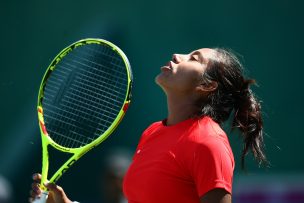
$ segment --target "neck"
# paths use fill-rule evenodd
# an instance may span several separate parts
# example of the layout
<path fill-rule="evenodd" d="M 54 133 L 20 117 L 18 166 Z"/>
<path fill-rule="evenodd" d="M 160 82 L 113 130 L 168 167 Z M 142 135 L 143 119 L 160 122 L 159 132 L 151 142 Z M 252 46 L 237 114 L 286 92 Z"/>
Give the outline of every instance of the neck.
<path fill-rule="evenodd" d="M 187 96 L 169 95 L 167 93 L 167 102 L 168 110 L 167 125 L 173 125 L 188 119 L 190 118 L 196 113 L 198 109 L 194 104 L 195 103 L 191 100 L 191 96 Z"/>

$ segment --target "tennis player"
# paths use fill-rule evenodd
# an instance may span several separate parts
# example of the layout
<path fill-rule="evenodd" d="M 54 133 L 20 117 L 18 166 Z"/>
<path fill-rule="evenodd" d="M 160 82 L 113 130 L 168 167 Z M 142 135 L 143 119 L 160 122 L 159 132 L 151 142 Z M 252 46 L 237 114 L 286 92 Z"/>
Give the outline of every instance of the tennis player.
<path fill-rule="evenodd" d="M 243 140 L 243 149 L 241 159 L 241 165 L 243 169 L 245 157 L 250 151 L 259 164 L 267 164 L 267 160 L 263 151 L 263 126 L 260 103 L 255 97 L 250 87 L 254 80 L 246 79 L 243 73 L 243 67 L 236 56 L 231 52 L 220 48 L 211 49 L 203 48 L 187 54 L 174 54 L 171 60 L 165 66 L 161 67 L 161 72 L 156 78 L 156 82 L 163 90 L 167 97 L 168 115 L 166 119 L 152 124 L 143 132 L 131 164 L 125 177 L 123 186 L 125 195 L 129 203 L 231 203 L 233 173 L 235 165 L 234 157 L 226 134 L 220 126 L 231 117 L 231 128 L 240 130 Z M 52 184 L 48 186 L 51 194 L 48 203 L 70 203 L 62 188 L 56 185 Z M 32 198 L 40 194 L 38 183 L 33 183 Z M 34 180 L 39 181 L 39 174 L 35 174 Z"/>

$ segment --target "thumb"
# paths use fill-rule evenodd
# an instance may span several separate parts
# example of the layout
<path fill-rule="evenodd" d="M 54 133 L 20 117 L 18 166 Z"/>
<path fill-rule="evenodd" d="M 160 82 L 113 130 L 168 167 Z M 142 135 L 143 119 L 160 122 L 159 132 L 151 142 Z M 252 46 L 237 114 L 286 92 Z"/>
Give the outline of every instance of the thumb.
<path fill-rule="evenodd" d="M 64 194 L 64 190 L 59 186 L 53 183 L 47 183 L 45 184 L 44 184 L 47 189 L 51 192 L 52 192 L 57 195 L 61 195 Z"/>
<path fill-rule="evenodd" d="M 53 183 L 46 183 L 45 186 L 49 191 L 49 197 L 51 201 L 49 202 L 59 203 L 63 203 L 70 202 L 65 193 L 62 187 L 59 186 Z"/>

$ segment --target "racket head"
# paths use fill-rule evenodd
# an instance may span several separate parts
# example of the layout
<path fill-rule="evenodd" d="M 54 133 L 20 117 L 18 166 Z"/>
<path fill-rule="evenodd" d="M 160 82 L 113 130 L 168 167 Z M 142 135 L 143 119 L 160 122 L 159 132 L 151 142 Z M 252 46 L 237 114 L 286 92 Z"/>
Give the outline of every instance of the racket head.
<path fill-rule="evenodd" d="M 88 38 L 76 42 L 63 49 L 53 60 L 46 71 L 40 86 L 38 97 L 38 116 L 40 129 L 43 142 L 46 142 L 61 151 L 72 152 L 83 150 L 82 148 L 91 148 L 99 144 L 109 136 L 119 124 L 126 112 L 131 100 L 131 91 L 133 78 L 129 60 L 121 49 L 112 43 L 102 39 Z"/>

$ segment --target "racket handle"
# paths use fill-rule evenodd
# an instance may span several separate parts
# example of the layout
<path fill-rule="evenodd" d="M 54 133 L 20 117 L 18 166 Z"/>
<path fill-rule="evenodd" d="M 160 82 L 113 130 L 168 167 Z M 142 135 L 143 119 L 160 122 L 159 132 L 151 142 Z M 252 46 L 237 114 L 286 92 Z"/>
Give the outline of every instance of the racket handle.
<path fill-rule="evenodd" d="M 45 192 L 42 192 L 40 197 L 35 199 L 32 203 L 46 203 L 47 198 L 48 196 L 48 192 L 44 191 Z"/>

